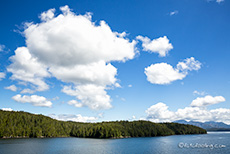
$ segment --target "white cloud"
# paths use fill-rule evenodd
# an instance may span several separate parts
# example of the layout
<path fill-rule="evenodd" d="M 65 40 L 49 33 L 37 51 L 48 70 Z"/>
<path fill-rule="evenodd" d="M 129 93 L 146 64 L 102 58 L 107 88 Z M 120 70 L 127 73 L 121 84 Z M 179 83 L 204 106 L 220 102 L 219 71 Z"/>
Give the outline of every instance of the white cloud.
<path fill-rule="evenodd" d="M 63 81 L 64 82 L 71 82 L 76 84 L 90 84 L 88 83 L 94 84 L 106 86 L 104 85 L 110 85 L 115 84 L 116 80 L 115 75 L 116 77 L 117 71 L 117 70 L 114 66 L 110 64 L 106 64 L 105 62 L 101 61 L 96 63 L 91 63 L 87 65 L 77 65 L 73 67 L 51 67 L 49 70 L 56 78 Z"/>
<path fill-rule="evenodd" d="M 53 106 L 52 105 L 52 102 L 48 101 L 45 97 L 36 95 L 27 96 L 27 95 L 22 96 L 22 95 L 19 94 L 14 96 L 13 95 L 12 99 L 18 102 L 23 103 L 29 103 L 33 105 L 34 106 L 49 107 Z"/>
<path fill-rule="evenodd" d="M 202 91 L 200 92 L 196 90 L 194 91 L 193 92 L 194 95 L 199 95 L 203 96 L 207 94 L 205 91 Z"/>
<path fill-rule="evenodd" d="M 169 15 L 171 16 L 176 15 L 180 12 L 176 10 L 171 12 L 170 13 Z"/>
<path fill-rule="evenodd" d="M 177 66 L 177 70 L 178 70 L 186 74 L 188 73 L 188 71 L 196 70 L 196 71 L 200 69 L 202 64 L 197 60 L 196 61 L 194 57 L 189 57 L 191 58 L 187 58 L 181 62 L 178 62 Z"/>
<path fill-rule="evenodd" d="M 4 51 L 5 47 L 5 45 L 0 44 L 0 52 Z"/>
<path fill-rule="evenodd" d="M 41 13 L 40 18 L 41 20 L 45 22 L 50 20 L 54 18 L 54 15 L 55 9 L 49 9 L 48 11 Z"/>
<path fill-rule="evenodd" d="M 42 62 L 50 65 L 63 66 L 74 66 L 80 64 L 87 64 L 102 61 L 106 62 L 115 61 L 125 61 L 129 59 L 133 59 L 135 55 L 135 41 L 130 42 L 127 38 L 117 36 L 117 32 L 113 32 L 105 21 L 100 21 L 100 23 L 97 27 L 87 16 L 83 15 L 77 15 L 69 10 L 68 5 L 60 9 L 64 11 L 64 14 L 61 14 L 49 20 L 39 24 L 32 24 L 23 32 L 25 33 L 27 46 L 31 53 L 37 57 Z"/>
<path fill-rule="evenodd" d="M 12 73 L 11 79 L 13 80 L 17 80 L 31 83 L 37 86 L 37 91 L 43 91 L 48 89 L 50 87 L 44 82 L 43 78 L 45 77 L 49 77 L 50 75 L 47 71 L 47 70 L 46 66 L 42 64 L 37 61 L 37 58 L 32 57 L 32 56 L 29 51 L 26 47 L 20 47 L 15 50 L 15 55 L 9 58 L 12 62 L 13 63 L 9 65 L 7 69 L 7 71 Z"/>
<path fill-rule="evenodd" d="M 194 107 L 202 107 L 206 106 L 220 103 L 225 101 L 225 98 L 222 96 L 217 96 L 215 97 L 208 95 L 204 97 L 199 97 L 192 101 L 191 106 Z"/>
<path fill-rule="evenodd" d="M 160 57 L 165 57 L 172 48 L 173 50 L 173 47 L 171 43 L 169 43 L 169 41 L 167 37 L 166 36 L 158 38 L 159 39 L 154 39 L 151 41 L 148 37 L 138 36 L 137 35 L 136 39 L 142 41 L 142 46 L 144 51 L 147 51 L 151 53 L 158 53 Z"/>
<path fill-rule="evenodd" d="M 224 0 L 216 0 L 217 4 L 218 3 L 224 2 Z"/>
<path fill-rule="evenodd" d="M 186 107 L 182 109 L 178 109 L 178 110 L 174 112 L 169 110 L 167 105 L 163 103 L 160 102 L 150 107 L 145 111 L 147 114 L 147 119 L 154 122 L 172 122 L 178 120 L 185 120 L 190 121 L 190 120 L 202 122 L 210 121 L 223 122 L 229 124 L 230 124 L 230 118 L 229 120 L 230 114 L 230 109 L 222 108 L 220 108 L 209 110 L 207 108 L 203 107 L 195 107 L 197 106 Z"/>
<path fill-rule="evenodd" d="M 69 105 L 73 105 L 78 108 L 83 107 L 83 104 L 78 102 L 79 101 L 74 100 L 70 100 L 68 103 Z"/>
<path fill-rule="evenodd" d="M 153 64 L 146 68 L 145 69 L 145 73 L 149 82 L 153 84 L 169 84 L 174 81 L 177 80 L 181 80 L 187 76 L 188 72 L 194 70 L 199 70 L 201 67 L 201 63 L 198 61 L 194 59 L 196 58 L 190 57 L 192 58 L 188 58 L 183 61 L 178 63 L 176 68 L 174 68 L 170 65 L 166 63 L 161 63 Z"/>
<path fill-rule="evenodd" d="M 72 114 L 59 114 L 61 115 L 50 114 L 49 116 L 54 119 L 65 121 L 69 121 L 82 122 L 92 122 L 97 120 L 99 118 L 97 117 L 91 117 L 83 116 L 79 114 L 76 115 Z"/>
<path fill-rule="evenodd" d="M 31 94 L 35 93 L 35 91 L 27 88 L 25 89 L 24 89 L 19 93 L 24 94 L 26 93 Z"/>
<path fill-rule="evenodd" d="M 207 2 L 216 2 L 220 4 L 221 3 L 225 1 L 223 0 L 207 0 Z"/>
<path fill-rule="evenodd" d="M 168 106 L 166 104 L 159 102 L 161 103 L 158 103 L 154 105 L 153 105 L 149 108 L 146 110 L 147 116 L 148 114 L 147 119 L 150 119 L 154 121 L 154 122 L 158 122 L 165 121 L 163 122 L 169 121 L 174 117 L 174 113 L 168 110 Z"/>
<path fill-rule="evenodd" d="M 133 86 L 130 84 L 127 86 L 130 88 Z"/>
<path fill-rule="evenodd" d="M 45 78 L 54 77 L 62 82 L 74 84 L 74 95 L 79 103 L 92 109 L 107 109 L 112 107 L 110 97 L 106 91 L 110 87 L 121 87 L 117 82 L 117 69 L 110 63 L 114 61 L 120 61 L 124 62 L 133 58 L 138 51 L 136 49 L 136 41 L 127 39 L 125 32 L 120 33 L 112 31 L 108 24 L 104 21 L 100 21 L 99 25 L 96 25 L 92 20 L 91 12 L 84 15 L 78 15 L 71 11 L 67 5 L 60 8 L 62 14 L 55 16 L 55 9 L 51 9 L 45 12 L 40 15 L 41 23 L 27 23 L 24 32 L 26 44 L 28 46 L 19 48 L 15 51 L 15 55 L 11 57 L 12 64 L 6 69 L 12 73 L 11 79 L 29 83 L 36 86 L 36 88 L 31 90 L 25 89 L 20 93 L 31 93 L 35 91 L 43 91 L 48 89 L 49 85 L 45 83 Z M 79 104 L 74 103 L 77 108 Z M 69 95 L 69 91 L 64 93 Z"/>
<path fill-rule="evenodd" d="M 80 85 L 73 88 L 70 86 L 64 86 L 62 90 L 62 92 L 63 92 L 69 95 L 74 96 L 76 97 L 78 101 L 72 101 L 68 103 L 72 105 L 73 105 L 77 107 L 87 106 L 92 109 L 94 110 L 107 109 L 111 108 L 112 107 L 111 103 L 111 99 L 109 95 L 108 96 L 104 86 L 100 86 L 91 84 L 86 84 L 88 85 Z"/>
<path fill-rule="evenodd" d="M 17 91 L 17 87 L 14 85 L 9 86 L 4 88 L 15 92 Z"/>
<path fill-rule="evenodd" d="M 0 110 L 7 111 L 13 111 L 13 109 L 9 108 L 3 108 Z"/>
<path fill-rule="evenodd" d="M 172 82 L 173 81 L 178 80 L 182 80 L 186 75 L 182 73 L 181 73 L 176 69 L 175 69 L 170 65 L 166 63 L 159 63 L 157 64 L 153 64 L 145 69 L 145 73 L 147 77 L 147 79 L 150 83 L 155 84 L 168 84 Z"/>
<path fill-rule="evenodd" d="M 0 72 L 0 81 L 5 78 L 6 74 L 4 72 Z"/>

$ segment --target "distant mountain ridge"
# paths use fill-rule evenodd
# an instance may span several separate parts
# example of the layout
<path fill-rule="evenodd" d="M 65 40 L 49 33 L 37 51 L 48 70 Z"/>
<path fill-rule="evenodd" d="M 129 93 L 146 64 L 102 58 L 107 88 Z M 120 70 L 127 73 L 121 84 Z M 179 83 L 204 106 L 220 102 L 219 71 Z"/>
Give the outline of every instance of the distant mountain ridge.
<path fill-rule="evenodd" d="M 176 122 L 174 123 L 187 124 L 197 126 L 207 130 L 230 130 L 230 125 L 228 125 L 222 122 L 216 122 L 212 121 L 201 123 L 203 122 L 189 121 L 182 120 L 173 121 Z"/>

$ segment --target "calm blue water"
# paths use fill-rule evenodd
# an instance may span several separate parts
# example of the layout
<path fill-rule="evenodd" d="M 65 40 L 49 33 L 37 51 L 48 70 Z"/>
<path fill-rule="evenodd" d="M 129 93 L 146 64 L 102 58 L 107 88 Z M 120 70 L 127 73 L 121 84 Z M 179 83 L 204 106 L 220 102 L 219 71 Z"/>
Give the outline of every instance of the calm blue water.
<path fill-rule="evenodd" d="M 223 154 L 230 153 L 230 132 L 209 132 L 208 134 L 202 135 L 180 135 L 161 137 L 136 138 L 118 139 L 95 139 L 73 138 L 56 138 L 34 139 L 0 139 L 0 153 L 3 154 L 52 154 L 52 153 L 57 154 L 152 154 L 156 153 L 169 154 L 181 154 L 179 153 L 194 154 L 200 153 L 209 154 Z"/>

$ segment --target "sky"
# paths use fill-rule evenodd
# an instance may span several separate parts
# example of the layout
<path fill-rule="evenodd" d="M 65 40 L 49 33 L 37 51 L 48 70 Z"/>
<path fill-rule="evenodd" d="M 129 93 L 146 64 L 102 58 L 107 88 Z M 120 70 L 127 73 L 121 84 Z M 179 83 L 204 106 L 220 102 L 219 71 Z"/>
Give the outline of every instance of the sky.
<path fill-rule="evenodd" d="M 24 0 L 18 1 L 14 0 L 0 1 L 0 98 L 0 109 L 11 111 L 22 111 L 49 116 L 55 119 L 67 121 L 94 122 L 124 120 L 149 120 L 153 122 L 170 122 L 178 120 L 192 120 L 202 122 L 210 121 L 223 122 L 230 125 L 230 71 L 228 67 L 230 63 L 230 29 L 230 2 L 226 0 L 144 0 L 140 1 L 136 0 L 125 1 L 119 0 L 114 1 L 92 0 L 43 0 L 35 1 Z"/>

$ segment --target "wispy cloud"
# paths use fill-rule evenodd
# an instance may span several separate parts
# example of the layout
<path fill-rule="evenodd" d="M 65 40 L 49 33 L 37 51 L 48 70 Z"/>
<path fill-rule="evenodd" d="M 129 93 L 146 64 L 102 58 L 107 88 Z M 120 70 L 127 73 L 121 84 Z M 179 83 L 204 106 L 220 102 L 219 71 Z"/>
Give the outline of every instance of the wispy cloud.
<path fill-rule="evenodd" d="M 16 92 L 17 91 L 17 87 L 14 85 L 10 85 L 12 86 L 5 87 L 5 89 L 10 90 Z"/>
<path fill-rule="evenodd" d="M 221 3 L 225 1 L 223 0 L 207 0 L 207 2 L 216 2 L 220 4 Z"/>
<path fill-rule="evenodd" d="M 82 122 L 93 122 L 97 120 L 99 118 L 97 117 L 93 117 L 83 116 L 80 114 L 74 115 L 76 114 L 58 114 L 60 115 L 53 114 L 49 114 L 51 115 L 47 115 L 54 119 L 65 121 L 69 121 Z M 100 117 L 101 115 L 102 114 L 98 115 Z"/>
<path fill-rule="evenodd" d="M 5 45 L 0 44 L 0 52 L 4 51 L 5 47 Z"/>
<path fill-rule="evenodd" d="M 192 93 L 195 95 L 199 95 L 203 96 L 207 94 L 205 91 L 198 91 L 196 90 Z"/>
<path fill-rule="evenodd" d="M 216 0 L 217 4 L 218 3 L 224 2 L 224 0 Z"/>
<path fill-rule="evenodd" d="M 169 15 L 171 16 L 176 15 L 180 12 L 177 10 L 170 12 L 170 14 Z"/>
<path fill-rule="evenodd" d="M 6 74 L 4 72 L 0 72 L 0 81 L 5 78 Z"/>

